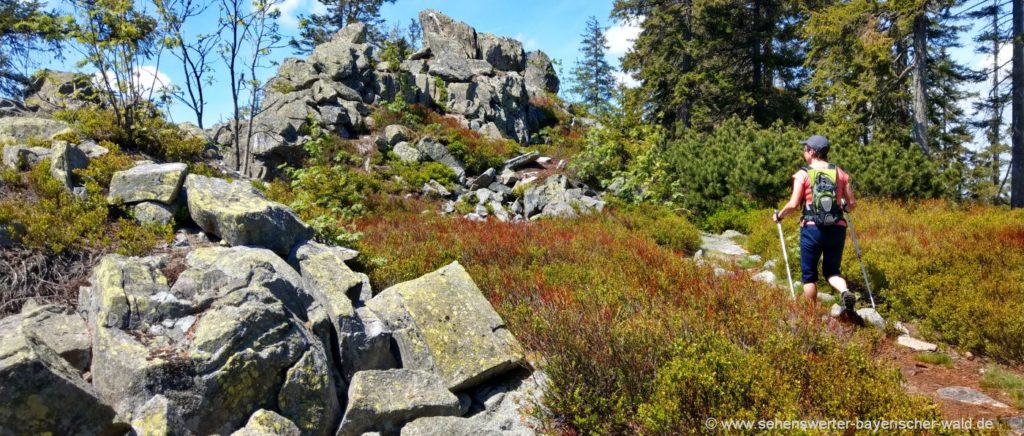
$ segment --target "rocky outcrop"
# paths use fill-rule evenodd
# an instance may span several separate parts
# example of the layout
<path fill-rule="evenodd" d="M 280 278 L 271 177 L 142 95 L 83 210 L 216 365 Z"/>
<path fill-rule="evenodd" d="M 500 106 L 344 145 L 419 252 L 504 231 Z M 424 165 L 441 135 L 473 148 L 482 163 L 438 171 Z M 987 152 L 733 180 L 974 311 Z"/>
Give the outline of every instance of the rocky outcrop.
<path fill-rule="evenodd" d="M 186 179 L 185 184 L 189 212 L 193 221 L 206 232 L 220 237 L 230 245 L 250 245 L 268 248 L 278 253 L 287 255 L 296 242 L 312 238 L 312 229 L 300 220 L 292 210 L 283 205 L 268 200 L 247 182 L 243 181 L 230 182 L 220 179 L 190 174 Z"/>
<path fill-rule="evenodd" d="M 44 159 L 49 157 L 52 153 L 51 149 L 43 147 L 31 147 L 19 145 L 8 145 L 3 147 L 3 153 L 2 162 L 4 167 L 14 169 L 27 169 L 36 166 Z"/>
<path fill-rule="evenodd" d="M 236 162 L 235 152 L 225 152 L 226 163 L 235 168 L 247 167 L 248 176 L 271 177 L 281 163 L 296 163 L 302 152 L 302 126 L 311 118 L 344 138 L 351 138 L 364 130 L 370 105 L 401 99 L 407 102 L 437 107 L 459 120 L 463 126 L 493 137 L 504 136 L 524 144 L 530 143 L 546 119 L 544 113 L 531 103 L 531 98 L 557 92 L 559 83 L 549 58 L 541 52 L 525 53 L 520 42 L 510 38 L 477 32 L 470 26 L 434 10 L 423 10 L 419 17 L 423 32 L 424 49 L 397 65 L 387 64 L 366 40 L 366 27 L 357 22 L 343 29 L 329 41 L 318 46 L 307 59 L 289 58 L 282 62 L 277 75 L 270 80 L 260 113 L 255 118 L 249 148 L 253 155 L 245 162 Z M 388 133 L 387 142 L 391 147 L 412 138 Z M 220 144 L 230 145 L 230 135 L 213 135 Z M 403 153 L 403 159 L 412 160 L 410 153 Z"/>
<path fill-rule="evenodd" d="M 70 144 L 64 141 L 55 141 L 51 149 L 50 174 L 56 179 L 60 181 L 69 189 L 75 186 L 74 170 L 87 168 L 89 161 L 89 157 L 80 149 L 75 145 Z"/>
<path fill-rule="evenodd" d="M 68 131 L 69 127 L 67 123 L 60 121 L 47 118 L 33 117 L 6 117 L 0 119 L 0 143 L 23 144 L 31 139 L 44 140 L 49 140 L 56 134 Z"/>
<path fill-rule="evenodd" d="M 35 74 L 35 79 L 28 87 L 24 101 L 27 108 L 38 113 L 47 114 L 63 109 L 78 109 L 98 99 L 99 93 L 94 85 L 92 76 L 86 74 L 51 70 L 42 70 Z"/>

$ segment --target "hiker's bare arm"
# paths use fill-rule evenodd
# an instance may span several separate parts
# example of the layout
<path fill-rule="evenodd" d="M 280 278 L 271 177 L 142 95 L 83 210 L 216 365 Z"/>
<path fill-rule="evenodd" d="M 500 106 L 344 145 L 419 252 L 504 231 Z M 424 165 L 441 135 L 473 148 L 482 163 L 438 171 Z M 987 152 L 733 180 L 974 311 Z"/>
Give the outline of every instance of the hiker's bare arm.
<path fill-rule="evenodd" d="M 852 188 L 851 182 L 847 182 L 845 192 L 846 210 L 850 211 L 854 210 L 856 206 L 856 202 Z"/>
<path fill-rule="evenodd" d="M 790 213 L 799 208 L 801 195 L 803 190 L 802 182 L 803 181 L 794 177 L 793 182 L 793 187 L 791 197 L 789 201 L 779 212 L 779 219 L 781 219 Z"/>

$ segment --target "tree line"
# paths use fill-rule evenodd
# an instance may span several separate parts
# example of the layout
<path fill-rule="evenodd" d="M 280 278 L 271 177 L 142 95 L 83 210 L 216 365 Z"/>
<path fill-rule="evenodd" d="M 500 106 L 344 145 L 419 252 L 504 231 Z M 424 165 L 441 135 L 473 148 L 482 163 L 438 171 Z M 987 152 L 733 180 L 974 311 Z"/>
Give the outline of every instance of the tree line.
<path fill-rule="evenodd" d="M 766 128 L 776 124 L 823 133 L 840 143 L 855 142 L 855 146 L 882 159 L 910 155 L 913 159 L 887 162 L 892 165 L 927 164 L 949 181 L 942 195 L 999 203 L 1010 202 L 1014 208 L 1024 205 L 1024 137 L 1021 133 L 1024 95 L 1021 0 L 620 0 L 615 1 L 611 17 L 640 24 L 641 31 L 631 50 L 622 58 L 622 69 L 640 81 L 638 88 L 619 90 L 617 117 L 629 116 L 662 128 L 669 141 L 698 132 L 711 132 L 733 117 L 752 120 Z M 572 72 L 574 98 L 598 112 L 606 111 L 607 96 L 617 88 L 612 74 L 604 64 L 605 30 L 592 18 L 583 37 L 581 56 Z M 952 55 L 973 24 L 973 50 L 986 56 L 988 64 L 974 69 Z M 983 148 L 971 149 L 976 131 L 984 137 Z M 1004 123 L 1004 114 L 1010 114 L 1013 124 Z M 1005 48 L 1013 46 L 1013 55 L 1008 57 Z M 973 98 L 972 108 L 961 103 Z"/>

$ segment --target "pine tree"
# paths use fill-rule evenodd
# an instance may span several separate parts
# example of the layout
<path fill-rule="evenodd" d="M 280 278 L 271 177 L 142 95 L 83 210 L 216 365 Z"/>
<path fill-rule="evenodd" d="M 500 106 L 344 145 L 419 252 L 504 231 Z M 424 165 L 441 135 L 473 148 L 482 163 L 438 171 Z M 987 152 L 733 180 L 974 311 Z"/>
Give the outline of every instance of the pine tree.
<path fill-rule="evenodd" d="M 577 60 L 575 66 L 571 71 L 573 82 L 570 92 L 578 97 L 590 112 L 598 113 L 606 111 L 611 106 L 615 88 L 615 80 L 612 74 L 612 68 L 605 59 L 605 54 L 607 47 L 607 41 L 604 29 L 595 17 L 591 16 L 586 22 L 586 29 L 582 35 L 583 39 L 581 48 L 582 60 Z"/>
<path fill-rule="evenodd" d="M 974 104 L 975 115 L 983 117 L 973 123 L 974 127 L 984 130 L 988 146 L 984 151 L 975 155 L 976 175 L 982 177 L 988 181 L 977 180 L 974 196 L 995 202 L 1000 202 L 1002 166 L 1002 154 L 1009 150 L 1002 138 L 1005 125 L 1003 119 L 1005 108 L 1009 101 L 1010 96 L 1007 90 L 1008 83 L 1004 75 L 1005 67 L 1008 61 L 1000 56 L 1000 50 L 1009 40 L 1006 4 L 1003 0 L 981 0 L 982 7 L 970 11 L 966 16 L 981 21 L 983 25 L 974 40 L 977 44 L 976 52 L 991 56 L 992 62 L 982 73 L 981 77 L 988 82 L 989 86 L 982 99 Z"/>
<path fill-rule="evenodd" d="M 379 43 L 383 41 L 385 36 L 381 28 L 384 21 L 380 16 L 380 9 L 384 4 L 396 2 L 393 0 L 318 0 L 327 10 L 322 14 L 314 14 L 299 17 L 300 38 L 294 38 L 289 41 L 289 45 L 298 53 L 309 53 L 318 45 L 328 41 L 337 31 L 351 23 L 360 22 L 366 24 L 368 37 L 371 41 Z"/>
<path fill-rule="evenodd" d="M 66 38 L 65 34 L 66 20 L 54 13 L 43 10 L 44 2 L 36 0 L 0 0 L 0 95 L 12 96 L 17 95 L 30 80 L 27 70 L 32 64 L 31 60 L 44 54 L 59 55 L 62 41 Z"/>
<path fill-rule="evenodd" d="M 648 105 L 649 118 L 679 133 L 689 127 L 708 129 L 735 115 L 753 118 L 763 126 L 778 120 L 791 121 L 801 124 L 806 120 L 806 110 L 800 102 L 802 82 L 806 77 L 801 71 L 805 48 L 797 30 L 806 18 L 801 5 L 790 0 L 676 0 L 657 2 L 642 0 L 617 0 L 612 14 L 618 19 L 636 19 L 643 17 L 642 30 L 633 47 L 623 60 L 623 68 L 642 81 L 639 91 Z"/>

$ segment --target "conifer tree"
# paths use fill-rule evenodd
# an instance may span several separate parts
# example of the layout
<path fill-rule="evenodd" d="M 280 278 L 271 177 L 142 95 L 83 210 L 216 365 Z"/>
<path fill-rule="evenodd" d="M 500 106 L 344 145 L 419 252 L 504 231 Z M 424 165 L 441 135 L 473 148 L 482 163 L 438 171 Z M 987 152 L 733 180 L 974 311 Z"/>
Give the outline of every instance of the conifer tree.
<path fill-rule="evenodd" d="M 299 17 L 300 36 L 290 40 L 289 45 L 298 53 L 309 53 L 318 45 L 328 41 L 340 29 L 354 22 L 366 23 L 369 39 L 374 42 L 383 42 L 384 34 L 381 28 L 384 21 L 380 16 L 380 10 L 384 4 L 396 2 L 393 0 L 318 0 L 325 8 L 325 12 L 321 14 L 314 14 Z"/>
<path fill-rule="evenodd" d="M 65 37 L 66 20 L 55 13 L 43 10 L 44 2 L 36 0 L 0 0 L 0 95 L 15 96 L 30 80 L 27 69 L 32 66 L 32 59 L 44 53 L 60 55 L 61 43 Z"/>
<path fill-rule="evenodd" d="M 605 54 L 607 47 L 607 40 L 604 29 L 595 17 L 591 16 L 586 22 L 586 29 L 582 35 L 583 39 L 581 51 L 582 59 L 577 61 L 571 72 L 573 84 L 569 91 L 578 97 L 590 111 L 597 113 L 607 110 L 611 104 L 615 89 L 615 80 L 612 74 L 612 68 L 605 59 Z"/>

